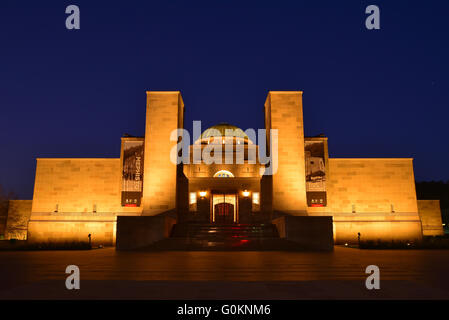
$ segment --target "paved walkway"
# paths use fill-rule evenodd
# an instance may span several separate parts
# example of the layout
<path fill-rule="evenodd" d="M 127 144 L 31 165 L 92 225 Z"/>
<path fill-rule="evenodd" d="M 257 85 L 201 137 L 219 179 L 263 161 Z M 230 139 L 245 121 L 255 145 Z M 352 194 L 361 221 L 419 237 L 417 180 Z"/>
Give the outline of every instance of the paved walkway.
<path fill-rule="evenodd" d="M 264 299 L 325 299 L 346 298 L 449 299 L 449 293 L 449 250 L 362 250 L 340 247 L 336 247 L 334 252 L 149 252 L 118 252 L 111 248 L 83 251 L 50 251 L 0 252 L 0 299 L 58 299 L 85 298 L 110 299 Z M 81 275 L 81 290 L 65 290 L 65 267 L 72 264 L 78 265 Z M 381 274 L 381 290 L 366 290 L 364 283 L 367 276 L 364 272 L 366 267 L 373 264 L 379 266 Z"/>

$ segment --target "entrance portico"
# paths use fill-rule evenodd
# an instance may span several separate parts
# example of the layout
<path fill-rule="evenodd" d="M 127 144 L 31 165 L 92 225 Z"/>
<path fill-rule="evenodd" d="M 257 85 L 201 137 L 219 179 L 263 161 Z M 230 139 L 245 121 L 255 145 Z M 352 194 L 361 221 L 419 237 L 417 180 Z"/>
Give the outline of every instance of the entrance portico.
<path fill-rule="evenodd" d="M 217 155 L 221 152 L 222 160 L 210 163 L 204 159 L 200 162 L 193 159 L 188 163 L 183 165 L 183 172 L 188 181 L 188 188 L 189 208 L 188 212 L 180 213 L 180 218 L 185 221 L 200 221 L 204 223 L 229 224 L 248 223 L 255 219 L 260 220 L 261 216 L 261 180 L 264 167 L 255 156 L 259 147 L 239 128 L 228 124 L 222 123 L 204 131 L 199 138 L 190 147 L 190 157 L 193 157 L 194 149 L 198 149 L 202 152 L 196 151 L 203 157 L 209 153 Z M 234 131 L 232 136 L 226 135 L 228 130 Z M 214 151 L 209 150 L 213 145 Z M 233 161 L 227 161 L 230 157 Z"/>

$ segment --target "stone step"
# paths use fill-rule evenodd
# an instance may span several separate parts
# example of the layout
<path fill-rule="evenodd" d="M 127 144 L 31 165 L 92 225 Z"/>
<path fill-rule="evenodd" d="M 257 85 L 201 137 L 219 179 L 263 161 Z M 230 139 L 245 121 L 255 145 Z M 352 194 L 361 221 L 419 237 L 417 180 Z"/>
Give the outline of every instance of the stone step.
<path fill-rule="evenodd" d="M 230 225 L 218 224 L 196 224 L 190 223 L 188 224 L 178 224 L 174 225 L 171 235 L 174 238 L 199 238 L 204 239 L 227 238 L 259 238 L 263 237 L 274 238 L 278 237 L 277 231 L 274 225 L 270 224 L 256 224 L 252 225 L 234 224 Z"/>
<path fill-rule="evenodd" d="M 293 249 L 297 249 L 297 245 L 289 242 L 284 239 L 279 239 L 278 233 L 276 227 L 272 224 L 221 224 L 199 223 L 180 223 L 173 226 L 171 237 L 160 241 L 148 247 L 149 250 L 283 250 L 287 248 Z"/>
<path fill-rule="evenodd" d="M 230 239 L 250 239 L 269 238 L 274 238 L 271 234 L 259 235 L 225 235 L 221 234 L 215 235 L 209 235 L 205 234 L 207 235 L 195 235 L 183 237 L 172 237 L 175 238 L 198 239 L 223 239 L 221 240 Z"/>
<path fill-rule="evenodd" d="M 306 250 L 296 243 L 284 239 L 276 238 L 243 239 L 231 241 L 227 240 L 223 241 L 217 241 L 180 238 L 168 238 L 157 242 L 147 247 L 140 249 L 146 251 L 301 251 Z"/>

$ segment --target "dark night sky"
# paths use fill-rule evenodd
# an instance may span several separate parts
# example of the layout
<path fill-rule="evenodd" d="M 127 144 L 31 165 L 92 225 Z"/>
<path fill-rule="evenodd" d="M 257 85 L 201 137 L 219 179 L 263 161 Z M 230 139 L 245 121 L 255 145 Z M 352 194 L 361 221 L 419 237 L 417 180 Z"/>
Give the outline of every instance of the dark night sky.
<path fill-rule="evenodd" d="M 125 133 L 144 135 L 146 90 L 181 90 L 186 107 L 186 128 L 190 130 L 192 120 L 202 120 L 204 128 L 225 120 L 242 128 L 263 128 L 263 106 L 268 90 L 304 90 L 305 135 L 324 133 L 329 137 L 330 157 L 414 157 L 416 180 L 449 180 L 449 62 L 449 4 L 448 0 L 426 1 L 269 1 L 184 1 L 6 1 L 0 2 L 0 131 L 1 137 L 0 184 L 24 198 L 32 198 L 36 157 L 119 157 L 120 137 Z M 381 31 L 368 31 L 365 27 L 365 7 L 370 4 L 378 4 L 381 11 Z M 79 5 L 81 12 L 81 31 L 65 29 L 65 7 L 71 4 Z"/>

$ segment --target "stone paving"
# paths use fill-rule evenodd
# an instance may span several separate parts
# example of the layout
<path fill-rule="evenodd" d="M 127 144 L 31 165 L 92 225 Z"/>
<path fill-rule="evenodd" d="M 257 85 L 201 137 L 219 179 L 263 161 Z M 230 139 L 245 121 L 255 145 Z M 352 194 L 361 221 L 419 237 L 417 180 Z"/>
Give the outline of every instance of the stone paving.
<path fill-rule="evenodd" d="M 361 250 L 336 246 L 334 252 L 168 252 L 118 252 L 113 248 L 98 249 L 87 251 L 30 251 L 0 252 L 0 299 L 373 299 L 449 299 L 449 281 L 446 274 L 449 269 L 449 250 Z M 381 290 L 370 290 L 365 289 L 365 268 L 369 265 L 376 265 L 380 267 Z M 80 268 L 81 289 L 68 291 L 65 287 L 66 267 L 73 264 Z"/>

